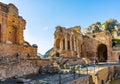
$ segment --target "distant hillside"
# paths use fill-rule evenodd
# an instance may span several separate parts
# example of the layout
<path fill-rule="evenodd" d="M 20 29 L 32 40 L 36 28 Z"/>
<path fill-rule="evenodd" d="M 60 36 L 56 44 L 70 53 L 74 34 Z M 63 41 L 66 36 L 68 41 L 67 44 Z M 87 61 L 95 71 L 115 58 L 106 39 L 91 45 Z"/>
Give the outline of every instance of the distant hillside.
<path fill-rule="evenodd" d="M 41 57 L 42 59 L 44 55 L 43 55 L 39 53 L 36 54 Z"/>
<path fill-rule="evenodd" d="M 39 53 L 37 55 L 41 57 L 43 59 L 47 59 L 50 55 L 50 54 L 53 49 L 52 47 L 51 49 L 50 49 L 43 55 Z"/>
<path fill-rule="evenodd" d="M 44 55 L 43 58 L 48 58 L 49 57 L 51 52 L 52 52 L 53 48 L 49 49 Z"/>

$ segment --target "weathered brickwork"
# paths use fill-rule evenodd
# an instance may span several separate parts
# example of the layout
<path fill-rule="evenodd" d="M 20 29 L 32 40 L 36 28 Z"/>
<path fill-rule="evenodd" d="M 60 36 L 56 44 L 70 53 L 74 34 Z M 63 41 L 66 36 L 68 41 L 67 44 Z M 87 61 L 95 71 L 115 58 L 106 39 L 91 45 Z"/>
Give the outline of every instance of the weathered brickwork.
<path fill-rule="evenodd" d="M 4 79 L 14 77 L 20 77 L 25 75 L 36 74 L 38 73 L 39 68 L 30 61 L 28 60 L 18 60 L 20 61 L 17 60 L 15 61 L 14 61 L 7 63 L 3 63 L 1 64 L 1 61 L 0 63 L 1 65 L 0 66 L 1 70 L 0 68 L 0 79 Z"/>
<path fill-rule="evenodd" d="M 63 28 L 59 26 L 55 28 L 57 29 L 56 30 L 54 34 L 55 38 L 53 39 L 55 39 L 54 44 L 54 50 L 59 53 L 65 57 L 78 57 L 78 59 L 80 55 L 81 57 L 81 46 L 83 42 L 83 36 L 80 31 L 80 27 L 78 26 L 77 26 L 73 28 L 68 28 L 70 29 Z"/>
<path fill-rule="evenodd" d="M 99 60 L 100 61 L 110 60 L 111 59 L 110 55 L 111 56 L 112 47 L 111 34 L 108 32 L 102 32 L 94 34 L 84 36 L 84 41 L 83 50 L 85 51 L 82 51 L 84 56 L 85 58 L 85 56 L 90 58 L 93 57 L 97 57 Z M 105 56 L 106 56 L 107 56 L 106 58 Z M 105 58 L 104 60 L 104 56 Z"/>
<path fill-rule="evenodd" d="M 18 9 L 14 6 L 16 5 L 10 4 L 4 4 L 0 2 L 0 51 L 3 51 L 1 52 L 0 52 L 0 56 L 12 56 L 19 55 L 21 57 L 37 56 L 37 46 L 34 45 L 32 46 L 27 42 L 24 40 L 23 30 L 24 31 L 26 23 L 26 21 L 20 16 L 19 15 Z"/>
<path fill-rule="evenodd" d="M 0 79 L 4 79 L 17 76 L 17 77 L 25 75 L 34 74 L 38 73 L 38 66 L 36 66 L 36 60 L 32 60 L 36 58 L 37 58 L 37 45 L 35 44 L 31 45 L 27 42 L 24 39 L 24 31 L 26 23 L 26 21 L 20 16 L 19 15 L 18 9 L 12 4 L 4 4 L 0 2 Z"/>
<path fill-rule="evenodd" d="M 57 26 L 54 35 L 55 39 L 54 44 L 54 49 L 51 55 L 58 55 L 58 52 L 60 57 L 74 58 L 72 57 L 77 58 L 88 58 L 91 60 L 98 58 L 97 59 L 102 62 L 105 61 L 111 60 L 112 44 L 112 38 L 110 33 L 108 32 L 103 32 L 87 35 L 82 34 L 80 30 L 80 28 L 81 27 L 77 26 L 71 28 L 67 28 L 69 29 L 63 27 Z"/>

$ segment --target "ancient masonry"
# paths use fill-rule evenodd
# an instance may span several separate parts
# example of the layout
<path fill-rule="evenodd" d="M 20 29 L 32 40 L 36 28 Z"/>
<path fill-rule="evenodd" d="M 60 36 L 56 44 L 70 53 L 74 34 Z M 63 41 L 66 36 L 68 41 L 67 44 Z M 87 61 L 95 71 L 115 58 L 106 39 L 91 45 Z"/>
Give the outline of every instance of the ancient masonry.
<path fill-rule="evenodd" d="M 22 56 L 26 57 L 35 56 L 37 55 L 37 46 L 35 45 L 31 46 L 28 42 L 24 41 L 23 32 L 25 28 L 26 22 L 20 15 L 19 17 L 18 9 L 12 4 L 7 5 L 2 3 L 0 3 L 0 51 L 3 51 L 1 52 L 0 52 L 0 56 L 19 56 L 23 57 Z"/>
<path fill-rule="evenodd" d="M 54 56 L 58 53 L 59 53 L 59 57 L 68 58 L 87 58 L 91 60 L 96 59 L 100 60 L 99 61 L 99 62 L 114 61 L 119 61 L 119 59 L 120 53 L 115 51 L 116 50 L 114 49 L 119 50 L 118 48 L 114 47 L 112 47 L 112 38 L 110 33 L 108 32 L 101 32 L 93 34 L 85 35 L 81 33 L 80 28 L 81 30 L 80 26 L 76 26 L 71 28 L 67 28 L 59 26 L 57 26 L 54 34 L 54 47 L 53 51 L 51 55 Z"/>
<path fill-rule="evenodd" d="M 8 78 L 12 77 L 16 77 L 30 74 L 37 73 L 39 68 L 38 67 L 38 66 L 42 66 L 51 65 L 54 61 L 53 57 L 57 57 L 58 62 L 61 63 L 61 57 L 66 60 L 67 59 L 73 59 L 69 62 L 73 63 L 71 62 L 74 60 L 74 65 L 76 61 L 76 65 L 77 64 L 82 61 L 81 58 L 83 59 L 83 58 L 91 60 L 97 59 L 100 61 L 98 62 L 115 61 L 119 61 L 120 59 L 120 47 L 113 47 L 112 44 L 112 38 L 110 33 L 108 32 L 102 32 L 88 35 L 84 35 L 82 32 L 81 34 L 81 30 L 80 26 L 76 26 L 71 28 L 67 28 L 59 26 L 57 26 L 54 35 L 54 47 L 51 53 L 50 54 L 50 59 L 44 60 L 39 59 L 37 56 L 37 45 L 35 44 L 31 45 L 27 42 L 24 39 L 23 31 L 24 31 L 26 23 L 26 21 L 20 16 L 19 15 L 18 9 L 12 4 L 4 4 L 0 2 L 0 79 Z M 66 62 L 65 60 L 63 64 Z"/>
<path fill-rule="evenodd" d="M 18 9 L 12 4 L 4 4 L 0 2 L 0 79 L 8 78 L 10 77 L 21 76 L 36 73 L 38 72 L 38 69 L 33 60 L 26 60 L 28 59 L 32 59 L 37 58 L 37 45 L 33 44 L 34 45 L 31 45 L 27 42 L 24 39 L 23 31 L 24 31 L 26 23 L 26 21 L 20 16 L 19 15 Z"/>

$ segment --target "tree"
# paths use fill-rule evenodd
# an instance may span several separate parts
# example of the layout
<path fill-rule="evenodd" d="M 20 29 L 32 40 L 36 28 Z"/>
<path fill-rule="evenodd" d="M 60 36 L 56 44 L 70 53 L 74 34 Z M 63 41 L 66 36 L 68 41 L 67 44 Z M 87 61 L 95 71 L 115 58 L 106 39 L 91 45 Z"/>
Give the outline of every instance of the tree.
<path fill-rule="evenodd" d="M 98 25 L 101 25 L 101 22 L 97 22 L 94 24 Z"/>
<path fill-rule="evenodd" d="M 117 25 L 118 21 L 117 23 L 117 20 L 113 19 L 109 19 L 111 20 L 108 20 L 104 23 L 103 24 L 105 28 L 105 31 L 109 31 L 111 34 L 114 30 L 114 26 Z"/>
<path fill-rule="evenodd" d="M 115 19 L 110 19 L 106 21 L 102 24 L 100 24 L 102 23 L 98 21 L 95 23 L 90 25 L 86 30 L 86 34 L 96 33 L 98 32 L 105 31 L 109 31 L 112 35 L 115 30 L 115 25 L 119 24 L 117 23 L 119 22 Z M 104 29 L 101 29 L 102 28 Z"/>

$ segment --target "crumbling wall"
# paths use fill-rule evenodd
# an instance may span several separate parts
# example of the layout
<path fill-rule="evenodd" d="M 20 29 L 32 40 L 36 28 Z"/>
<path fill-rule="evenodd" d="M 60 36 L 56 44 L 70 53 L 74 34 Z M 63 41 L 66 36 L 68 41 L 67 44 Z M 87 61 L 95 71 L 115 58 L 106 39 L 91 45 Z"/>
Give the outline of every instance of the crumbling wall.
<path fill-rule="evenodd" d="M 27 58 L 32 57 L 36 57 L 37 55 L 37 48 L 35 48 L 31 46 L 22 46 L 18 45 L 6 44 L 0 44 L 0 49 L 1 53 L 0 51 L 0 56 L 18 56 L 19 57 L 26 58 L 29 57 Z"/>
<path fill-rule="evenodd" d="M 111 46 L 112 43 L 111 36 L 109 32 L 99 32 L 101 33 L 92 34 L 84 36 L 83 48 L 83 52 L 82 50 L 84 57 L 94 58 L 98 56 L 97 53 L 98 55 L 98 49 L 99 45 L 103 44 L 104 45 L 108 48 L 107 49 L 108 59 L 106 60 L 110 60 L 111 58 L 112 44 Z"/>
<path fill-rule="evenodd" d="M 9 63 L 0 64 L 0 79 L 4 79 L 14 77 L 20 77 L 26 75 L 34 74 L 38 73 L 39 68 L 30 61 L 26 60 L 21 60 L 23 61 L 18 62 L 20 61 L 15 61 L 17 62 L 13 61 L 14 62 L 7 64 Z"/>

